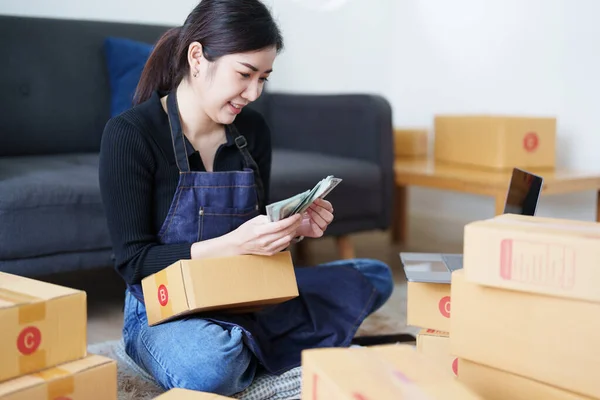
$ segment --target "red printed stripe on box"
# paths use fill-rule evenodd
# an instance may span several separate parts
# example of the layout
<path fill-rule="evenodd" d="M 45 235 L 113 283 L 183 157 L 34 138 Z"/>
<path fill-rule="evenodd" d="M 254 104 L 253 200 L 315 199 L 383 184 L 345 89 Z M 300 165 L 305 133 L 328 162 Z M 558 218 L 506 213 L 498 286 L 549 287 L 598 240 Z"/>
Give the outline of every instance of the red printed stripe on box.
<path fill-rule="evenodd" d="M 503 239 L 500 244 L 500 277 L 505 280 L 524 282 L 535 285 L 568 288 L 572 288 L 575 282 L 576 264 L 575 251 L 570 247 L 557 243 L 548 243 L 523 240 Z"/>

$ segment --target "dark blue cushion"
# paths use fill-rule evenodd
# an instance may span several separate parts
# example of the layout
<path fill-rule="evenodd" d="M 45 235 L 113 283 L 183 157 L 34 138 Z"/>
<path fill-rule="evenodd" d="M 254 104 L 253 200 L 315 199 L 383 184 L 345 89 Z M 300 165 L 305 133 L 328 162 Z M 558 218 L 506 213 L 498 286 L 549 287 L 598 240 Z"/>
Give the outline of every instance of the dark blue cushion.
<path fill-rule="evenodd" d="M 111 91 L 111 117 L 119 114 L 132 107 L 132 100 L 144 66 L 153 48 L 150 44 L 140 42 L 122 38 L 109 37 L 105 41 L 104 47 Z"/>

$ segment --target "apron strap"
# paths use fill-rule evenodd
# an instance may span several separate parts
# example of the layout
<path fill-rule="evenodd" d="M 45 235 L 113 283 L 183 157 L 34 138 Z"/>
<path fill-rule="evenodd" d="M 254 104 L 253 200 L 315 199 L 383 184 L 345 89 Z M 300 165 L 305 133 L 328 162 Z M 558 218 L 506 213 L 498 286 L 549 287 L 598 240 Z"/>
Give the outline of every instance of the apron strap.
<path fill-rule="evenodd" d="M 167 111 L 170 127 L 176 163 L 180 172 L 189 172 L 190 168 L 185 143 L 185 138 L 179 116 L 176 95 L 176 91 L 171 91 L 167 98 Z M 261 209 L 267 205 L 264 202 L 265 196 L 263 183 L 260 174 L 259 168 L 247 148 L 247 142 L 244 136 L 239 133 L 234 125 L 232 124 L 226 126 L 232 130 L 235 143 L 241 153 L 243 158 L 244 166 L 254 171 L 255 182 L 257 189 L 258 204 Z"/>
<path fill-rule="evenodd" d="M 180 172 L 189 172 L 190 168 L 185 143 L 185 138 L 179 116 L 176 95 L 176 91 L 171 91 L 167 98 L 167 111 L 170 127 L 171 135 L 177 166 Z"/>
<path fill-rule="evenodd" d="M 244 136 L 240 134 L 234 124 L 231 124 L 226 127 L 230 128 L 233 134 L 235 143 L 238 149 L 241 153 L 244 161 L 244 166 L 253 170 L 254 171 L 255 183 L 257 188 L 257 192 L 259 207 L 261 209 L 266 206 L 265 201 L 264 185 L 261 178 L 259 168 L 258 166 L 252 157 L 247 147 L 247 142 Z"/>

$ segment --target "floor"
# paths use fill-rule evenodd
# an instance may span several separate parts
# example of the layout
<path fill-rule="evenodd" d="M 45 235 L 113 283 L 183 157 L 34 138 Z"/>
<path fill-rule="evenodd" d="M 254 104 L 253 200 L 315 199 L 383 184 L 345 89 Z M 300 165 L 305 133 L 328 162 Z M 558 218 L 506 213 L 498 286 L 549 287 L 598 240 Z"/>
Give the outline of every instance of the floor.
<path fill-rule="evenodd" d="M 426 232 L 413 228 L 410 232 L 410 245 L 391 245 L 390 232 L 370 232 L 353 235 L 351 239 L 355 247 L 357 257 L 375 258 L 386 262 L 392 268 L 396 285 L 393 296 L 375 316 L 386 319 L 380 330 L 380 334 L 406 332 L 415 334 L 419 329 L 406 326 L 406 283 L 398 255 L 401 250 L 461 252 L 461 243 L 446 241 L 442 244 L 437 240 L 433 242 Z M 121 333 L 124 284 L 111 268 L 42 278 L 48 281 L 85 290 L 88 297 L 88 343 L 92 344 L 120 338 Z M 323 238 L 316 240 L 307 240 L 309 262 L 313 264 L 335 260 L 337 256 L 334 238 Z"/>

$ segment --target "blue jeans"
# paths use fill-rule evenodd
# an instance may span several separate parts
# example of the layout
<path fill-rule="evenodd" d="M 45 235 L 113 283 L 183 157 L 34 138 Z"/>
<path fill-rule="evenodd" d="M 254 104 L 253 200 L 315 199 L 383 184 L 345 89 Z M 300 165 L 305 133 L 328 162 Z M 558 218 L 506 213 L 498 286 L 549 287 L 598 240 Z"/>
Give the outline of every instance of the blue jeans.
<path fill-rule="evenodd" d="M 184 318 L 151 327 L 148 326 L 145 307 L 127 291 L 125 301 L 123 336 L 126 352 L 138 365 L 146 370 L 166 390 L 176 387 L 219 394 L 229 396 L 242 391 L 250 385 L 254 379 L 259 364 L 252 353 L 243 343 L 243 332 L 237 327 L 227 330 L 216 324 L 199 318 Z M 376 260 L 364 259 L 334 261 L 323 265 L 350 265 L 362 273 L 374 285 L 378 296 L 370 313 L 380 308 L 391 296 L 394 287 L 391 271 L 387 265 Z"/>

